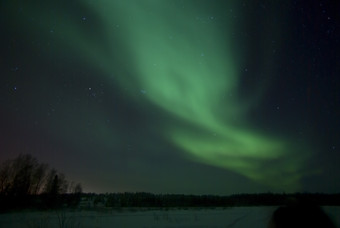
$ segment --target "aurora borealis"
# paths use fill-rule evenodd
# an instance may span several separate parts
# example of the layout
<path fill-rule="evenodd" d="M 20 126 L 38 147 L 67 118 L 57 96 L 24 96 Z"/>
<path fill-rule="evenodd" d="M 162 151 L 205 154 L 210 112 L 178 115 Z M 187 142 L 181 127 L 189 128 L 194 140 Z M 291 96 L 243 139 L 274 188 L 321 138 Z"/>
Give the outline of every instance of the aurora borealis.
<path fill-rule="evenodd" d="M 1 39 L 3 60 L 1 68 L 1 137 L 3 141 L 0 159 L 5 159 L 20 153 L 30 153 L 62 170 L 69 176 L 82 182 L 86 191 L 144 191 L 172 193 L 226 194 L 240 192 L 277 191 L 315 191 L 330 192 L 339 191 L 339 169 L 337 165 L 339 142 L 339 113 L 336 108 L 339 98 L 335 48 L 338 41 L 336 37 L 336 6 L 320 1 L 308 6 L 296 1 L 263 2 L 243 1 L 171 1 L 159 0 L 95 1 L 88 0 L 72 2 L 36 1 L 40 4 L 30 4 L 24 1 L 5 1 L 1 6 L 1 25 L 5 34 Z"/>

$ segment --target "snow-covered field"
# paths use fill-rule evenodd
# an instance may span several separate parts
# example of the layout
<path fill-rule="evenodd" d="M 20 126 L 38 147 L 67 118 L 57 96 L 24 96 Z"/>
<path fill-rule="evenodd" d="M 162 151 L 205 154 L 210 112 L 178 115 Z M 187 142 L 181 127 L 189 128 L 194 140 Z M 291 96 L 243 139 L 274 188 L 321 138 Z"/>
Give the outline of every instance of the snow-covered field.
<path fill-rule="evenodd" d="M 242 227 L 262 228 L 266 227 L 271 215 L 277 207 L 234 207 L 236 208 L 199 209 L 145 210 L 139 210 L 127 209 L 119 211 L 115 210 L 98 211 L 70 211 L 48 212 L 27 212 L 0 214 L 0 227 L 13 228 L 49 227 L 54 228 L 63 227 L 73 228 L 80 227 L 89 228 L 104 227 L 127 228 L 220 228 L 244 228 Z M 340 223 L 340 207 L 324 207 L 325 212 L 331 217 L 338 227 Z"/>

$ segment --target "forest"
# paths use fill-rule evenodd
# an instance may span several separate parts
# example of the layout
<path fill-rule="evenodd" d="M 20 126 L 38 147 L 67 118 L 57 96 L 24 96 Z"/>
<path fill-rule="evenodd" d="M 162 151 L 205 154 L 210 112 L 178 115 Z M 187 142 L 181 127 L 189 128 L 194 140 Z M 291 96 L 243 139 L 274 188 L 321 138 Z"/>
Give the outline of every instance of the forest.
<path fill-rule="evenodd" d="M 273 206 L 286 205 L 297 201 L 310 204 L 324 206 L 340 206 L 340 194 L 308 193 L 279 193 L 237 194 L 225 196 L 209 195 L 160 194 L 156 194 L 144 192 L 106 193 L 107 194 L 87 193 L 83 193 L 81 184 L 67 180 L 65 175 L 53 168 L 50 168 L 48 164 L 39 163 L 37 159 L 28 154 L 20 155 L 14 159 L 3 162 L 0 166 L 0 212 L 5 212 L 13 210 L 32 209 L 43 210 L 65 208 L 95 208 L 99 205 L 104 208 L 142 207 L 155 208 L 180 208 L 203 207 L 227 207 L 250 206 Z"/>
<path fill-rule="evenodd" d="M 127 193 L 113 193 L 99 194 L 89 193 L 87 194 L 83 193 L 83 196 L 94 199 L 94 203 L 100 202 L 107 207 L 157 207 L 161 208 L 165 207 L 172 208 L 210 207 L 226 207 L 249 206 L 279 206 L 294 203 L 298 201 L 302 203 L 324 206 L 340 206 L 340 194 L 307 193 L 282 194 L 272 193 L 244 194 L 236 194 L 227 196 L 205 195 L 195 195 L 173 194 L 155 194 L 143 192 L 131 193 L 125 192 Z"/>
<path fill-rule="evenodd" d="M 35 208 L 40 209 L 54 208 L 64 206 L 76 206 L 80 199 L 80 195 L 82 191 L 82 187 L 80 183 L 76 183 L 72 181 L 68 181 L 65 175 L 53 168 L 50 168 L 48 164 L 39 163 L 38 160 L 31 155 L 28 154 L 20 155 L 14 159 L 3 162 L 0 166 L 0 210 L 5 211 L 17 209 Z"/>

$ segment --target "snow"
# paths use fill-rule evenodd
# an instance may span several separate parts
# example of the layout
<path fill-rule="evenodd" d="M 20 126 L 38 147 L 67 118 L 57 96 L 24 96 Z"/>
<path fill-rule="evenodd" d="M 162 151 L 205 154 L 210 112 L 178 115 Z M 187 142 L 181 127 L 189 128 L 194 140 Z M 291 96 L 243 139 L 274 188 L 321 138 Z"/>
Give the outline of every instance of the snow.
<path fill-rule="evenodd" d="M 147 209 L 142 210 L 138 209 L 107 210 L 87 211 L 61 211 L 39 212 L 23 212 L 0 214 L 0 227 L 14 228 L 47 227 L 55 228 L 62 227 L 69 227 L 73 228 L 78 227 L 89 228 L 98 227 L 141 228 L 220 228 L 241 228 L 246 227 L 261 228 L 266 227 L 271 216 L 276 207 L 234 207 L 236 208 L 196 209 L 169 209 L 171 210 L 161 209 L 157 210 Z M 324 207 L 325 212 L 330 216 L 338 226 L 340 223 L 340 207 Z M 63 221 L 64 226 L 60 226 Z"/>

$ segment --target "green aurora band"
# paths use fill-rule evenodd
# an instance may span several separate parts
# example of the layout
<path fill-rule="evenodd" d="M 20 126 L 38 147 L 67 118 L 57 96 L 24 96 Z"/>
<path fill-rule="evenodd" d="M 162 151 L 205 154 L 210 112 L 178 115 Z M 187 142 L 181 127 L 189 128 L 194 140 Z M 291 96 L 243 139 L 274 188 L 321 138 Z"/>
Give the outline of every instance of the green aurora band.
<path fill-rule="evenodd" d="M 215 19 L 191 2 L 165 1 L 120 1 L 110 4 L 99 4 L 98 12 L 108 24 L 110 29 L 115 25 L 110 23 L 117 20 L 110 15 L 118 8 L 121 15 L 125 15 L 120 25 L 126 29 L 123 39 L 131 55 L 131 60 L 133 67 L 136 71 L 134 80 L 136 84 L 131 83 L 131 79 L 121 79 L 123 83 L 133 91 L 141 89 L 152 103 L 177 117 L 179 124 L 175 126 L 165 126 L 164 133 L 180 148 L 185 151 L 190 159 L 207 164 L 228 169 L 261 183 L 275 187 L 289 186 L 293 189 L 297 188 L 300 177 L 299 168 L 302 159 L 288 152 L 293 150 L 287 142 L 266 136 L 242 126 L 245 122 L 246 112 L 253 104 L 245 104 L 233 96 L 223 96 L 227 94 L 237 94 L 239 78 L 236 57 L 232 50 L 233 42 L 230 37 L 222 34 Z M 267 164 L 275 160 L 280 162 L 276 162 L 274 166 Z M 229 25 L 230 34 L 234 25 Z M 184 126 L 181 122 L 190 126 Z"/>
<path fill-rule="evenodd" d="M 141 91 L 148 101 L 173 116 L 178 124 L 164 122 L 164 126 L 160 126 L 159 131 L 182 151 L 186 157 L 194 161 L 230 170 L 252 180 L 278 189 L 293 190 L 299 189 L 299 182 L 304 175 L 302 171 L 302 162 L 307 158 L 301 145 L 297 146 L 295 142 L 266 135 L 255 129 L 247 126 L 247 111 L 260 100 L 261 92 L 252 96 L 256 98 L 244 101 L 236 96 L 239 85 L 241 62 L 239 55 L 235 50 L 235 46 L 239 44 L 229 36 L 237 26 L 225 20 L 222 31 L 218 20 L 195 1 L 165 1 L 147 0 L 111 1 L 105 0 L 93 1 L 87 0 L 88 7 L 94 10 L 102 22 L 108 40 L 112 40 L 112 44 L 103 50 L 102 45 L 84 36 L 84 32 L 71 23 L 63 22 L 67 45 L 79 51 L 89 63 L 100 67 L 109 75 L 118 70 L 112 56 L 117 56 L 117 40 L 121 41 L 122 48 L 129 56 L 129 62 L 124 62 L 123 68 L 129 67 L 133 72 L 118 78 L 119 83 L 130 92 L 131 99 L 137 100 L 135 91 Z M 116 79 L 108 79 L 117 83 Z"/>

